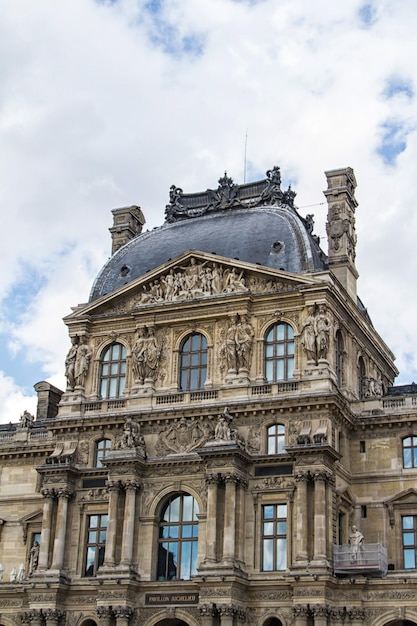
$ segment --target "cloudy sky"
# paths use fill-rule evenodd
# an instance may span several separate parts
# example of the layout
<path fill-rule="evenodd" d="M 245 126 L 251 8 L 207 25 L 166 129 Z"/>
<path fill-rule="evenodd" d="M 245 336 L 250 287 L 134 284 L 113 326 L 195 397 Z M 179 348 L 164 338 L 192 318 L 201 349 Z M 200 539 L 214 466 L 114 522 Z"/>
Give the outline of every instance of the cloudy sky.
<path fill-rule="evenodd" d="M 70 343 L 62 319 L 76 304 L 87 301 L 93 279 L 110 254 L 111 208 L 135 204 L 141 205 L 149 229 L 162 224 L 171 183 L 191 192 L 215 187 L 225 169 L 236 183 L 264 178 L 266 169 L 279 164 L 285 188 L 291 182 L 301 214 L 315 213 L 315 229 L 326 251 L 324 190 L 326 186 L 324 170 L 353 166 L 357 178 L 358 290 L 378 331 L 397 356 L 398 384 L 417 381 L 417 248 L 417 114 L 416 103 L 417 77 L 417 14 L 415 0 L 136 0 L 0 0 L 0 203 L 3 221 L 0 254 L 0 422 L 17 421 L 24 408 L 35 412 L 34 383 L 45 379 L 64 390 L 64 359 Z"/>

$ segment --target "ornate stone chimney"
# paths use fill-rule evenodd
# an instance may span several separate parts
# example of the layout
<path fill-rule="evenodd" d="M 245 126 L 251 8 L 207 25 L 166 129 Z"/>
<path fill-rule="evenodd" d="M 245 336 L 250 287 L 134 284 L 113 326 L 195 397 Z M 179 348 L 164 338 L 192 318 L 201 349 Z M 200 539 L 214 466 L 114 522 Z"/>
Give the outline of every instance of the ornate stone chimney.
<path fill-rule="evenodd" d="M 113 219 L 113 226 L 109 229 L 112 237 L 112 255 L 121 247 L 130 240 L 137 236 L 142 232 L 142 228 L 145 223 L 145 218 L 139 206 L 132 205 L 134 206 L 112 209 Z"/>
<path fill-rule="evenodd" d="M 328 238 L 328 250 L 329 268 L 347 291 L 356 304 L 357 297 L 357 287 L 356 282 L 359 275 L 355 265 L 356 248 L 355 211 L 358 204 L 354 194 L 356 186 L 356 181 L 353 169 L 349 167 L 348 168 L 333 170 L 325 172 L 327 178 L 328 188 L 324 192 L 328 205 L 328 211 L 326 227 Z"/>

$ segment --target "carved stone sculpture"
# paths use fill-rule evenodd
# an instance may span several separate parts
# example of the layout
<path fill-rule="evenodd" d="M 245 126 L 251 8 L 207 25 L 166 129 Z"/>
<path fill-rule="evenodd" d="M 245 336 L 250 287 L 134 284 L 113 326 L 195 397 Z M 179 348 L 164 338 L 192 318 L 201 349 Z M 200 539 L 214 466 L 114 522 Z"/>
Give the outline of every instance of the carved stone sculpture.
<path fill-rule="evenodd" d="M 73 391 L 75 384 L 75 365 L 79 339 L 77 335 L 71 338 L 71 346 L 67 354 L 65 361 L 65 375 L 67 379 L 67 388 L 69 391 Z"/>
<path fill-rule="evenodd" d="M 146 446 L 144 438 L 140 430 L 140 424 L 134 420 L 128 417 L 125 422 L 122 438 L 120 440 L 117 447 L 121 449 L 139 448 L 142 452 L 146 458 Z"/>
<path fill-rule="evenodd" d="M 188 421 L 182 417 L 179 422 L 172 425 L 160 433 L 156 446 L 156 451 L 159 456 L 164 456 L 170 454 L 182 454 L 190 452 L 206 443 L 208 436 L 206 431 L 202 425 L 196 421 Z"/>
<path fill-rule="evenodd" d="M 248 321 L 245 315 L 241 317 L 238 313 L 226 331 L 226 337 L 221 347 L 220 352 L 221 357 L 226 360 L 228 372 L 236 374 L 240 371 L 249 369 L 251 360 L 252 349 L 254 333 L 252 325 Z"/>
<path fill-rule="evenodd" d="M 33 572 L 37 569 L 38 565 L 40 547 L 38 542 L 34 541 L 33 545 L 29 553 L 29 576 L 33 574 Z"/>
<path fill-rule="evenodd" d="M 301 343 L 309 361 L 313 361 L 317 366 L 319 359 L 327 359 L 330 342 L 330 335 L 332 324 L 325 303 L 318 306 L 316 305 L 309 307 L 307 316 L 303 322 L 301 332 Z"/>
<path fill-rule="evenodd" d="M 77 349 L 74 370 L 74 377 L 76 386 L 80 387 L 84 387 L 86 376 L 88 372 L 91 358 L 92 352 L 91 348 L 87 345 L 87 338 L 85 335 L 80 337 L 79 344 Z"/>
<path fill-rule="evenodd" d="M 156 341 L 154 328 L 149 328 L 145 326 L 138 338 L 132 350 L 133 366 L 135 377 L 136 380 L 143 384 L 146 380 L 153 381 L 155 380 L 159 363 L 161 352 L 160 348 Z"/>
<path fill-rule="evenodd" d="M 32 414 L 30 414 L 26 409 L 20 417 L 18 427 L 21 428 L 30 428 L 34 425 L 33 424 L 35 418 Z"/>

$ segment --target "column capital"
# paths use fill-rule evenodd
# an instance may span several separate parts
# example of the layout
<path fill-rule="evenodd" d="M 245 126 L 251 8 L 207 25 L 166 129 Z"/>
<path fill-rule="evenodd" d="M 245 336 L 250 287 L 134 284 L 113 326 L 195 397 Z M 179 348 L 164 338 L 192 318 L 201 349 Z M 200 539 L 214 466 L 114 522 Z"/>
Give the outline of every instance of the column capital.
<path fill-rule="evenodd" d="M 41 490 L 41 494 L 45 499 L 50 498 L 52 499 L 57 497 L 57 493 L 56 489 L 52 488 L 43 487 Z"/>
<path fill-rule="evenodd" d="M 56 493 L 56 496 L 59 498 L 65 498 L 69 500 L 72 496 L 73 496 L 74 492 L 72 489 L 68 488 L 59 488 Z"/>
<path fill-rule="evenodd" d="M 122 606 L 124 605 L 120 606 L 113 607 L 113 613 L 116 618 L 119 618 L 128 619 L 135 613 L 134 608 L 133 608 L 129 606 Z"/>
<path fill-rule="evenodd" d="M 28 611 L 26 611 L 20 614 L 20 617 L 22 624 L 26 624 L 31 623 L 35 624 L 40 622 L 42 618 L 42 610 L 40 609 L 31 609 Z"/>
<path fill-rule="evenodd" d="M 207 486 L 212 485 L 218 485 L 221 481 L 221 477 L 219 473 L 207 473 L 205 477 L 205 481 Z"/>
<path fill-rule="evenodd" d="M 142 485 L 138 482 L 130 479 L 127 480 L 123 482 L 123 487 L 125 491 L 136 491 L 140 490 L 141 486 Z"/>
<path fill-rule="evenodd" d="M 351 607 L 347 608 L 347 616 L 348 616 L 350 620 L 364 621 L 366 618 L 366 611 L 363 609 L 359 607 Z"/>
<path fill-rule="evenodd" d="M 314 617 L 327 617 L 330 613 L 329 606 L 326 604 L 320 604 L 318 605 L 310 605 L 310 608 L 311 612 Z"/>
<path fill-rule="evenodd" d="M 329 472 L 325 470 L 316 470 L 312 475 L 313 480 L 316 481 L 330 482 L 332 478 L 332 474 Z"/>
<path fill-rule="evenodd" d="M 205 604 L 199 607 L 201 617 L 214 617 L 218 614 L 217 607 L 213 604 Z"/>
<path fill-rule="evenodd" d="M 296 605 L 291 607 L 291 610 L 294 618 L 300 617 L 307 617 L 311 614 L 309 605 Z"/>
<path fill-rule="evenodd" d="M 109 606 L 97 606 L 96 611 L 97 615 L 99 619 L 103 619 L 110 618 L 112 615 L 112 611 Z"/>
<path fill-rule="evenodd" d="M 309 471 L 307 470 L 300 470 L 296 472 L 295 476 L 295 480 L 297 483 L 302 482 L 307 482 L 310 480 L 311 476 Z"/>
<path fill-rule="evenodd" d="M 120 480 L 108 480 L 106 483 L 107 491 L 112 492 L 120 493 L 122 489 L 122 485 Z"/>
<path fill-rule="evenodd" d="M 64 617 L 64 613 L 62 610 L 54 608 L 51 608 L 47 609 L 43 609 L 42 612 L 46 622 L 53 622 L 56 624 Z"/>

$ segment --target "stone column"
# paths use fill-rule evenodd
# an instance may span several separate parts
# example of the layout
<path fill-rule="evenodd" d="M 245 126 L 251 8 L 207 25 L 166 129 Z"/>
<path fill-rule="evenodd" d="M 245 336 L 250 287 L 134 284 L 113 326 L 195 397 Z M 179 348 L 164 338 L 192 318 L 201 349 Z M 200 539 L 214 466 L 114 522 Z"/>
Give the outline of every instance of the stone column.
<path fill-rule="evenodd" d="M 308 558 L 307 545 L 308 524 L 307 489 L 307 485 L 309 478 L 308 472 L 298 472 L 295 478 L 297 485 L 295 507 L 296 505 L 296 550 L 295 561 L 307 562 Z"/>
<path fill-rule="evenodd" d="M 139 484 L 133 481 L 127 481 L 125 484 L 125 489 L 126 493 L 124 513 L 123 533 L 122 544 L 121 559 L 120 564 L 126 566 L 130 566 L 132 563 L 133 554 L 134 534 L 136 511 L 136 493 L 139 487 Z"/>
<path fill-rule="evenodd" d="M 322 471 L 314 474 L 314 520 L 314 552 L 313 561 L 326 562 L 326 483 L 328 478 L 326 472 Z"/>
<path fill-rule="evenodd" d="M 292 607 L 292 611 L 294 618 L 294 626 L 307 626 L 310 614 L 309 606 L 297 605 Z"/>
<path fill-rule="evenodd" d="M 245 561 L 244 547 L 245 541 L 245 491 L 249 485 L 245 479 L 241 478 L 238 482 L 237 489 L 236 509 L 237 513 L 236 526 L 236 557 L 240 565 L 243 565 Z"/>
<path fill-rule="evenodd" d="M 367 622 L 366 617 L 366 612 L 364 609 L 356 607 L 351 607 L 347 609 L 347 616 L 350 621 L 346 620 L 346 624 L 352 626 L 363 626 L 363 624 Z"/>
<path fill-rule="evenodd" d="M 113 611 L 116 621 L 116 626 L 128 626 L 130 617 L 133 615 L 134 611 L 132 607 L 126 606 L 119 606 L 117 607 L 113 607 Z"/>
<path fill-rule="evenodd" d="M 65 542 L 67 522 L 68 505 L 68 501 L 72 494 L 68 489 L 60 489 L 58 492 L 58 506 L 56 522 L 56 528 L 51 569 L 56 570 L 60 570 L 63 566 L 65 547 Z"/>
<path fill-rule="evenodd" d="M 211 474 L 206 476 L 207 492 L 207 508 L 206 531 L 206 547 L 205 562 L 211 562 L 213 563 L 217 561 L 217 504 L 218 492 L 219 476 Z"/>
<path fill-rule="evenodd" d="M 99 626 L 110 626 L 111 620 L 112 615 L 110 607 L 106 606 L 97 606 L 96 610 L 99 622 Z"/>
<path fill-rule="evenodd" d="M 212 604 L 205 604 L 200 607 L 200 611 L 201 621 L 202 626 L 213 626 L 215 622 L 214 621 L 217 614 L 217 608 Z"/>
<path fill-rule="evenodd" d="M 117 519 L 120 490 L 120 481 L 109 481 L 108 484 L 109 495 L 108 516 L 108 523 L 106 539 L 106 546 L 104 562 L 104 566 L 114 567 L 115 565 L 116 542 L 117 536 Z"/>
<path fill-rule="evenodd" d="M 30 622 L 30 626 L 41 626 L 42 624 L 43 618 L 41 609 L 32 609 L 25 613 L 22 617 L 22 624 L 26 623 L 29 621 Z"/>
<path fill-rule="evenodd" d="M 232 474 L 228 474 L 224 477 L 225 483 L 225 499 L 224 522 L 223 545 L 223 550 L 222 561 L 227 564 L 233 565 L 235 557 L 235 546 L 236 514 L 236 493 L 237 477 Z"/>
<path fill-rule="evenodd" d="M 233 626 L 234 622 L 234 617 L 236 612 L 236 608 L 232 605 L 228 605 L 224 606 L 218 606 L 218 610 L 220 615 L 220 626 Z"/>
<path fill-rule="evenodd" d="M 314 617 L 314 626 L 327 626 L 328 620 L 329 610 L 327 605 L 318 605 L 310 607 L 311 611 Z"/>
<path fill-rule="evenodd" d="M 46 609 L 42 611 L 45 619 L 45 626 L 57 626 L 59 621 L 63 618 L 64 614 L 61 610 L 57 609 Z"/>
<path fill-rule="evenodd" d="M 39 551 L 38 566 L 38 570 L 44 570 L 48 569 L 50 544 L 51 538 L 51 531 L 53 506 L 56 493 L 54 489 L 48 489 L 44 488 L 41 492 L 44 497 L 43 514 Z"/>

